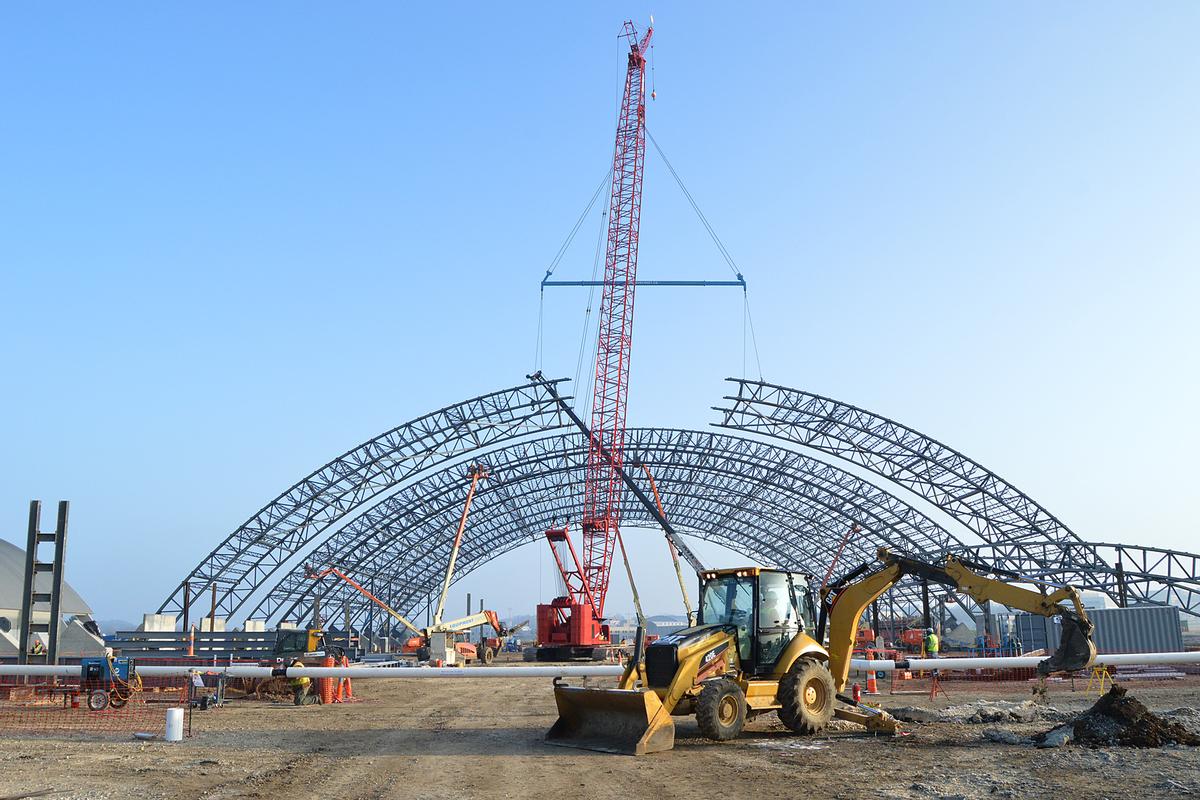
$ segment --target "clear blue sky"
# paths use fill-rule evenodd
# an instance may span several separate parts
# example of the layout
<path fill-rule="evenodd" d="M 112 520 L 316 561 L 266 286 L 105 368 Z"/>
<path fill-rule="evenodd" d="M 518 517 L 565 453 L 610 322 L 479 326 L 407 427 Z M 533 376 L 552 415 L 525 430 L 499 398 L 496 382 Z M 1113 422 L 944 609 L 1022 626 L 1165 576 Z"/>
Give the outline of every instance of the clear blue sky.
<path fill-rule="evenodd" d="M 622 19 L 657 20 L 650 127 L 748 276 L 765 378 L 823 393 L 884 413 L 954 445 L 1030 492 L 1083 536 L 1198 549 L 1195 496 L 1200 178 L 1198 4 L 1024 2 L 727 6 L 714 4 L 461 5 L 438 11 L 391 3 L 5 5 L 0 12 L 0 270 L 0 535 L 22 545 L 28 499 L 73 500 L 68 577 L 104 618 L 149 612 L 205 552 L 280 490 L 339 452 L 397 423 L 459 399 L 518 382 L 533 364 L 539 278 L 610 160 Z M 631 404 L 633 424 L 705 426 L 726 376 L 742 371 L 741 301 L 734 292 L 639 294 Z M 728 272 L 653 152 L 646 173 L 641 276 L 722 278 Z M 531 583 L 505 577 L 538 569 L 539 553 L 526 547 L 464 581 L 502 611 L 533 606 Z M 546 372 L 573 375 L 584 296 L 567 292 L 547 299 Z M 634 550 L 652 610 L 676 610 L 658 539 Z M 562 277 L 587 277 L 599 219 L 593 214 L 559 271 Z M 610 607 L 629 607 L 622 580 Z"/>

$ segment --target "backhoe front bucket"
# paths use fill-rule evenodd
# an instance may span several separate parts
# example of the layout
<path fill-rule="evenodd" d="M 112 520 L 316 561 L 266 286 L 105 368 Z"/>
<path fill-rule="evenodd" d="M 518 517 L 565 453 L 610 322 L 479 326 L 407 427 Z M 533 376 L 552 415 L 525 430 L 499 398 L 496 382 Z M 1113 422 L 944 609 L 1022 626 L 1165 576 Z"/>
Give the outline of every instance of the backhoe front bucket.
<path fill-rule="evenodd" d="M 656 693 L 649 690 L 599 689 L 561 685 L 554 688 L 559 717 L 545 737 L 549 744 L 623 754 L 636 755 L 672 750 L 674 742 L 674 724 Z"/>

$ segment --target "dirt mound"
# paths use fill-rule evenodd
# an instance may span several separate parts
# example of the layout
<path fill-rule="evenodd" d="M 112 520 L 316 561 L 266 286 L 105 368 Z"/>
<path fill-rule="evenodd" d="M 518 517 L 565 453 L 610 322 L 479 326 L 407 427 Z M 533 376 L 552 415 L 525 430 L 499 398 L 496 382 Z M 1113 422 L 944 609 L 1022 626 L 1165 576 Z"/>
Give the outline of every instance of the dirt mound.
<path fill-rule="evenodd" d="M 1103 696 L 1090 708 L 1072 722 L 1036 737 L 1039 742 L 1052 746 L 1071 741 L 1090 746 L 1107 746 L 1118 745 L 1143 748 L 1157 748 L 1169 744 L 1200 746 L 1200 736 L 1188 729 L 1185 725 L 1150 712 L 1143 703 L 1128 694 L 1126 688 L 1117 685 Z M 1177 709 L 1172 715 L 1177 715 L 1184 709 Z"/>

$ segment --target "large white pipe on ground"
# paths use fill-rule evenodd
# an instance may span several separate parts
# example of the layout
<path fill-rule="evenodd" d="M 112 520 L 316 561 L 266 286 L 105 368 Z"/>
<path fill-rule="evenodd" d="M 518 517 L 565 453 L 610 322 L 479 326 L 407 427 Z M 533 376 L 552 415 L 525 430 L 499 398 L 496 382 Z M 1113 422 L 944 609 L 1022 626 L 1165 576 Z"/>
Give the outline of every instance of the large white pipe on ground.
<path fill-rule="evenodd" d="M 193 672 L 224 675 L 231 678 L 291 677 L 372 679 L 503 678 L 614 677 L 622 675 L 623 667 L 616 665 L 438 668 L 410 667 L 371 667 L 367 666 L 282 668 L 252 665 L 206 666 L 173 665 L 167 666 L 146 665 L 135 668 L 144 677 L 188 675 Z M 1033 668 L 1045 658 L 1038 656 L 1017 657 L 910 659 L 904 661 L 852 659 L 851 668 L 857 670 L 892 671 L 899 669 L 952 671 L 994 668 Z M 1200 651 L 1190 652 L 1098 655 L 1095 664 L 1111 666 L 1131 666 L 1173 664 L 1200 664 Z M 79 665 L 0 665 L 0 675 L 79 677 Z"/>
<path fill-rule="evenodd" d="M 1020 656 L 1015 657 L 943 658 L 913 658 L 901 661 L 852 659 L 851 668 L 857 670 L 892 671 L 897 669 L 928 670 L 936 669 L 949 671 L 994 668 L 1035 668 L 1046 656 Z M 1200 664 L 1200 651 L 1188 652 L 1127 654 L 1098 654 L 1094 663 L 1098 666 L 1140 666 L 1170 664 Z"/>
<path fill-rule="evenodd" d="M 145 677 L 182 676 L 197 672 L 210 675 L 221 674 L 231 678 L 301 677 L 320 678 L 324 677 L 361 679 L 394 678 L 530 678 L 576 677 L 606 677 L 621 676 L 624 668 L 618 665 L 442 668 L 408 667 L 371 667 L 367 666 L 286 668 L 254 665 L 228 665 L 222 666 L 200 665 L 136 665 L 137 673 Z M 79 665 L 0 665 L 0 676 L 44 676 L 77 677 L 81 674 Z"/>

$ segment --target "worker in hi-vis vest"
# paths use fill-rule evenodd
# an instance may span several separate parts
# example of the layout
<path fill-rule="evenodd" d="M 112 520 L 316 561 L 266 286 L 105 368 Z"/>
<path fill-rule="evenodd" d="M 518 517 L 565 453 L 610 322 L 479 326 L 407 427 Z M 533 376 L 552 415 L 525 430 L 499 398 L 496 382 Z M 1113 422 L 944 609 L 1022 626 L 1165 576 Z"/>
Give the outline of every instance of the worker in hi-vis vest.
<path fill-rule="evenodd" d="M 311 679 L 306 676 L 297 676 L 289 679 L 289 683 L 293 691 L 293 701 L 296 706 L 319 703 L 320 699 L 319 693 L 310 693 Z M 303 667 L 304 663 L 299 659 L 295 659 L 290 666 L 293 667 Z"/>

